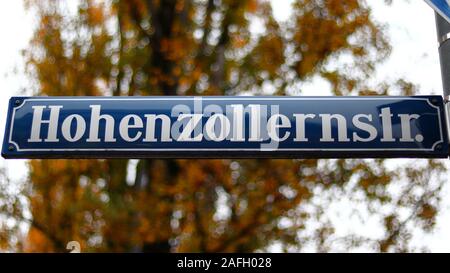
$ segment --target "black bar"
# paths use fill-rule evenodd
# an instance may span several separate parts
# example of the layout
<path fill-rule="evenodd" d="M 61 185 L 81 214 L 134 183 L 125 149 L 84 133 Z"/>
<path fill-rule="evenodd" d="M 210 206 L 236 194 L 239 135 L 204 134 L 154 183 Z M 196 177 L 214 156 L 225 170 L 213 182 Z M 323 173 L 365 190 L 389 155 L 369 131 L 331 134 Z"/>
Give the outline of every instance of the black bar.
<path fill-rule="evenodd" d="M 21 269 L 29 267 L 32 271 L 57 272 L 182 272 L 305 272 L 388 272 L 396 269 L 400 272 L 412 271 L 425 272 L 438 272 L 445 268 L 448 255 L 417 255 L 395 254 L 390 255 L 376 254 L 252 254 L 125 254 L 90 254 L 83 253 L 79 254 L 0 254 L 0 262 L 5 269 L 1 272 L 18 271 L 28 272 Z M 195 267 L 180 267 L 181 263 L 185 264 L 189 260 L 193 262 L 197 261 L 198 266 L 201 259 L 211 261 L 208 268 L 199 266 Z M 433 270 L 433 267 L 439 268 L 441 270 Z"/>

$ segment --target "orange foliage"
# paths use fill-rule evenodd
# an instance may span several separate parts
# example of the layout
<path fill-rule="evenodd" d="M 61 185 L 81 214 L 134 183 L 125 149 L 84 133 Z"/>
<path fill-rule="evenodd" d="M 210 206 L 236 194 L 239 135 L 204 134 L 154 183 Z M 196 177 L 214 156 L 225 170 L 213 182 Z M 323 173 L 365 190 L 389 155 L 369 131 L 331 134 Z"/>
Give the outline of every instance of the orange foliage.
<path fill-rule="evenodd" d="M 356 0 L 299 0 L 295 2 L 291 19 L 281 27 L 274 17 L 268 0 L 190 1 L 186 0 L 150 1 L 112 1 L 112 6 L 92 0 L 82 0 L 77 14 L 66 14 L 63 1 L 29 1 L 29 6 L 38 8 L 38 26 L 31 44 L 25 54 L 30 74 L 36 81 L 37 95 L 89 96 L 94 95 L 219 95 L 251 91 L 258 95 L 268 79 L 278 88 L 292 86 L 310 76 L 320 74 L 335 85 L 335 94 L 346 94 L 361 86 L 367 78 L 355 78 L 353 73 L 326 71 L 326 63 L 333 57 L 346 52 L 353 61 L 354 69 L 363 73 L 370 73 L 376 63 L 388 54 L 389 46 L 380 27 L 372 19 L 366 1 Z M 41 229 L 31 228 L 28 234 L 26 251 L 65 251 L 65 243 L 77 239 L 86 251 L 252 251 L 263 249 L 275 240 L 287 246 L 299 245 L 296 234 L 304 228 L 305 213 L 296 209 L 314 195 L 312 190 L 314 185 L 328 187 L 332 184 L 343 185 L 357 172 L 361 174 L 358 186 L 367 191 L 373 186 L 389 184 L 393 177 L 378 161 L 373 168 L 370 163 L 360 162 L 349 167 L 345 161 L 338 161 L 336 167 L 324 172 L 314 160 L 166 160 L 143 159 L 136 165 L 127 160 L 32 160 L 29 165 L 32 194 L 29 198 L 32 217 Z M 265 30 L 260 36 L 250 33 L 251 18 L 257 18 Z M 433 217 L 431 206 L 423 208 L 422 218 Z M 279 226 L 280 218 L 294 219 L 289 226 Z M 129 178 L 130 168 L 135 168 L 136 177 Z"/>

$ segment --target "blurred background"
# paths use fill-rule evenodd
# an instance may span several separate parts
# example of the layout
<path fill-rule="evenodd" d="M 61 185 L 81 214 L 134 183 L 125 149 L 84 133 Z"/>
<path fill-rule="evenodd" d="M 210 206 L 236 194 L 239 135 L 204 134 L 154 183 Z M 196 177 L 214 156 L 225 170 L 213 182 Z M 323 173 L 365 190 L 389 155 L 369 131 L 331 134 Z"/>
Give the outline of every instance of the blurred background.
<path fill-rule="evenodd" d="M 3 2 L 0 12 L 0 138 L 3 139 L 8 98 L 14 95 L 84 96 L 201 95 L 343 95 L 347 96 L 384 95 L 442 94 L 438 54 L 433 11 L 423 1 L 327 0 L 133 0 L 126 1 L 74 0 L 26 0 Z M 6 160 L 0 158 L 0 252 L 66 252 L 69 241 L 78 241 L 83 252 L 434 252 L 450 252 L 450 189 L 448 183 L 448 160 L 156 160 Z"/>

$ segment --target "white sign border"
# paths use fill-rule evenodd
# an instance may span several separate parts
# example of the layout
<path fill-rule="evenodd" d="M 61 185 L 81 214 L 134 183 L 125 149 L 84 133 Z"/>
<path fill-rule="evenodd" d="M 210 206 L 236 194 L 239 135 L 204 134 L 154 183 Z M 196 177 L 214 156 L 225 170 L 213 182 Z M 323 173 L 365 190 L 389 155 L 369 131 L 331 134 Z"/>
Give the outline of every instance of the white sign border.
<path fill-rule="evenodd" d="M 301 148 L 299 149 L 285 148 L 270 149 L 258 148 L 247 149 L 243 148 L 228 148 L 224 149 L 208 148 L 160 148 L 156 149 L 152 148 L 123 148 L 79 149 L 63 149 L 59 148 L 51 149 L 21 149 L 17 143 L 12 140 L 12 134 L 14 126 L 14 120 L 16 111 L 25 105 L 26 101 L 34 101 L 38 100 L 45 101 L 84 101 L 82 100 L 96 101 L 140 100 L 161 100 L 165 101 L 170 100 L 190 100 L 194 99 L 209 100 L 236 100 L 240 101 L 245 100 L 319 100 L 337 100 L 336 97 L 286 97 L 224 97 L 183 97 L 135 97 L 134 98 L 126 97 L 80 98 L 67 98 L 63 99 L 38 97 L 24 99 L 21 105 L 14 107 L 11 118 L 9 140 L 9 144 L 15 146 L 17 152 L 41 152 L 45 151 L 49 152 L 56 151 L 82 152 L 89 151 L 102 151 L 109 152 L 128 151 L 143 152 L 147 151 L 164 152 L 173 152 L 218 151 L 238 151 L 281 152 L 318 151 L 345 151 L 350 152 L 373 151 L 434 151 L 436 146 L 445 142 L 444 141 L 442 124 L 441 109 L 437 106 L 433 105 L 428 98 L 400 97 L 340 97 L 337 99 L 348 100 L 391 100 L 396 99 L 426 101 L 429 105 L 437 110 L 439 122 L 440 136 L 440 140 L 434 143 L 430 149 L 402 148 L 387 148 L 381 149 L 377 148 L 355 149 L 344 149 L 332 148 L 328 149 L 312 148 Z"/>

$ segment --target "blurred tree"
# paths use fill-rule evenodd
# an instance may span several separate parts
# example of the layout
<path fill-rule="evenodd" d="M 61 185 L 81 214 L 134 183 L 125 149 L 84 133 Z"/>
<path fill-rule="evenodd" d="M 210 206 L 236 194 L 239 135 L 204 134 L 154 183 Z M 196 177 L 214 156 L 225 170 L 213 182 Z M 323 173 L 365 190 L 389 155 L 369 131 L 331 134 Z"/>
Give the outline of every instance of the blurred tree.
<path fill-rule="evenodd" d="M 29 192 L 28 191 L 27 183 L 13 183 L 10 179 L 5 169 L 0 166 L 0 250 L 5 251 L 12 252 L 23 248 L 23 232 L 21 232 L 26 226 L 24 222 L 27 222 L 25 216 L 28 206 L 26 196 Z"/>
<path fill-rule="evenodd" d="M 382 160 L 146 160 L 33 160 L 29 163 L 31 192 L 28 196 L 31 214 L 29 230 L 22 251 L 65 251 L 66 243 L 73 240 L 80 241 L 83 251 L 167 252 L 174 251 L 215 252 L 264 251 L 274 244 L 280 245 L 284 251 L 298 251 L 308 248 L 318 251 L 347 250 L 364 245 L 376 251 L 410 251 L 411 226 L 431 230 L 439 207 L 439 190 L 442 186 L 442 165 L 433 161 L 418 161 L 392 169 Z M 88 0 L 74 1 L 26 0 L 27 5 L 37 16 L 35 34 L 28 49 L 24 52 L 31 78 L 35 79 L 36 95 L 80 96 L 85 95 L 137 96 L 144 95 L 215 95 L 254 94 L 301 95 L 304 84 L 318 78 L 328 82 L 334 95 L 384 95 L 394 92 L 413 94 L 416 87 L 402 80 L 371 86 L 368 81 L 376 71 L 378 65 L 390 55 L 390 47 L 384 26 L 375 22 L 367 2 L 362 0 L 294 0 L 290 19 L 285 22 L 276 21 L 268 0 L 156 0 L 102 1 Z M 354 201 L 382 224 L 382 231 L 375 237 L 366 232 L 339 237 L 326 212 L 332 202 L 345 197 Z"/>

